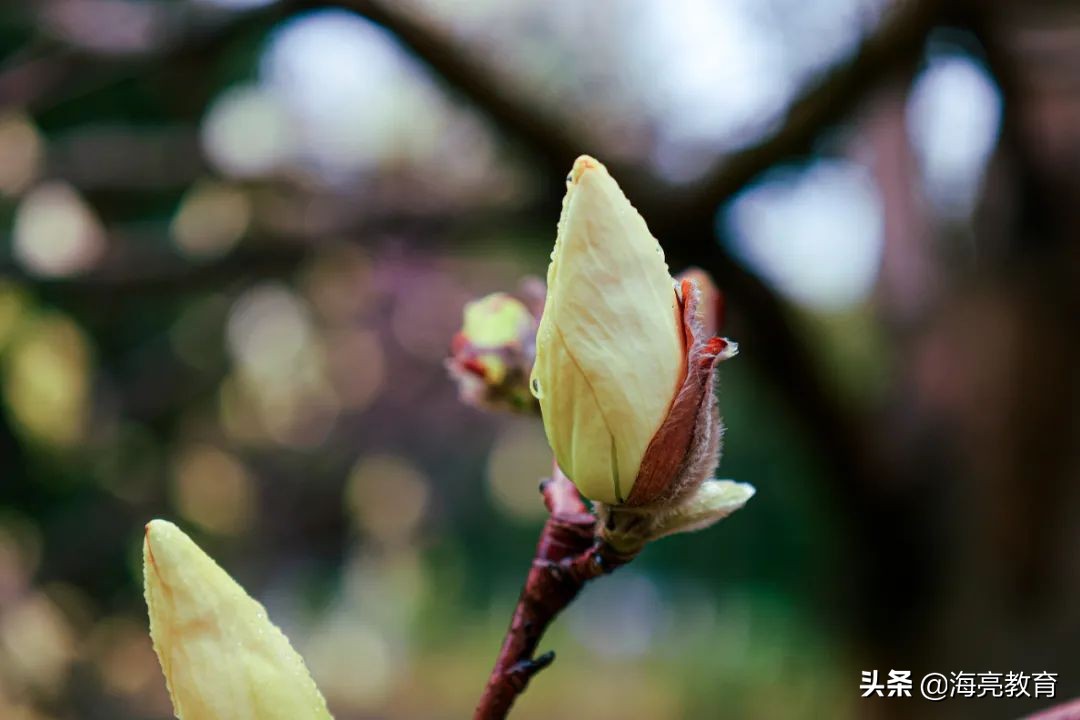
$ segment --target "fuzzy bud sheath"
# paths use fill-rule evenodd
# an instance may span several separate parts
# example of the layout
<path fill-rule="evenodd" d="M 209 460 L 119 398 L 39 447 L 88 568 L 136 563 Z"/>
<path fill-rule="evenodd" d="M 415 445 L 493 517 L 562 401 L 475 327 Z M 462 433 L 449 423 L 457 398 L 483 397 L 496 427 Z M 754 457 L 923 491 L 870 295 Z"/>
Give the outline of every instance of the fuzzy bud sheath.
<path fill-rule="evenodd" d="M 702 529 L 725 517 L 743 506 L 756 492 L 750 484 L 711 479 L 719 463 L 723 430 L 716 397 L 715 369 L 719 363 L 737 354 L 737 345 L 723 338 L 706 336 L 698 309 L 702 293 L 693 280 L 683 279 L 680 283 L 679 301 L 682 313 L 687 359 L 687 372 L 665 420 L 652 438 L 627 501 L 619 505 L 596 503 L 602 535 L 609 544 L 622 552 L 635 552 L 652 540 L 671 534 Z"/>

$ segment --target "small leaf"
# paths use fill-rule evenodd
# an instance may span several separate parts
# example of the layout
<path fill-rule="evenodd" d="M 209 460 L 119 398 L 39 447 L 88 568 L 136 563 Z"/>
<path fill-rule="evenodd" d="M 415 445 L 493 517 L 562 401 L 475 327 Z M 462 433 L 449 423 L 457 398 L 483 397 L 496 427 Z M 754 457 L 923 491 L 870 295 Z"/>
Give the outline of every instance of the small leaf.
<path fill-rule="evenodd" d="M 708 480 L 703 483 L 686 500 L 655 520 L 653 539 L 677 533 L 695 531 L 709 526 L 729 515 L 744 506 L 756 491 L 752 485 L 728 480 Z"/>

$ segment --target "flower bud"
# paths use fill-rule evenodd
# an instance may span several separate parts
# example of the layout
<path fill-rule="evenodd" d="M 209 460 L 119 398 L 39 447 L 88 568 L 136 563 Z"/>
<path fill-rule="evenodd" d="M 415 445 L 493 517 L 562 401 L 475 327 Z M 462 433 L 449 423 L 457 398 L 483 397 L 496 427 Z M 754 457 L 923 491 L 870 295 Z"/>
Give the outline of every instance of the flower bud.
<path fill-rule="evenodd" d="M 587 498 L 610 505 L 642 507 L 683 499 L 713 473 L 718 457 L 721 426 L 716 412 L 712 378 L 716 363 L 733 355 L 737 346 L 721 338 L 705 336 L 698 314 L 699 290 L 691 278 L 676 284 L 669 272 L 659 243 L 602 164 L 582 155 L 571 170 L 547 278 L 548 294 L 537 336 L 536 359 L 530 384 L 541 406 L 546 432 L 560 468 Z"/>
<path fill-rule="evenodd" d="M 537 403 L 528 391 L 528 378 L 532 368 L 535 351 L 536 318 L 526 303 L 501 291 L 470 302 L 465 306 L 463 328 L 454 337 L 446 364 L 451 377 L 457 382 L 461 399 L 468 404 L 489 409 L 507 409 L 522 412 L 535 412 Z"/>
<path fill-rule="evenodd" d="M 253 599 L 181 530 L 167 521 L 155 520 L 147 524 L 144 545 L 144 580 L 153 644 L 163 670 L 176 715 L 182 720 L 331 720 L 326 704 L 303 662 L 279 629 L 270 622 L 263 606 Z"/>

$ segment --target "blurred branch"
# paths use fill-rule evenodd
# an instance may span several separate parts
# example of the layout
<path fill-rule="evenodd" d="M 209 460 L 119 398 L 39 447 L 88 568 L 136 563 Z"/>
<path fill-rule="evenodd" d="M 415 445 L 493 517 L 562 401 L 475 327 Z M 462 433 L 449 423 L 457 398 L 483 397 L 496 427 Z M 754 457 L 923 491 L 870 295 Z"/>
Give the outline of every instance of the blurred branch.
<path fill-rule="evenodd" d="M 811 152 L 813 143 L 824 129 L 844 119 L 872 91 L 895 78 L 898 73 L 910 73 L 919 62 L 926 37 L 941 15 L 941 3 L 937 0 L 905 0 L 895 7 L 892 14 L 877 31 L 864 40 L 854 54 L 824 73 L 820 79 L 792 103 L 781 126 L 762 142 L 727 156 L 699 181 L 683 191 L 680 203 L 690 213 L 710 213 L 767 169 L 779 163 Z"/>
<path fill-rule="evenodd" d="M 149 253 L 138 249 L 148 247 L 168 248 L 171 244 L 162 228 L 161 237 L 127 236 L 122 230 L 110 229 L 109 254 L 92 272 L 71 277 L 51 278 L 34 275 L 10 260 L 0 260 L 0 278 L 27 285 L 52 300 L 84 300 L 88 297 L 167 296 L 217 289 L 245 279 L 291 275 L 307 258 L 336 245 L 359 245 L 370 248 L 381 238 L 417 238 L 424 247 L 445 248 L 452 242 L 456 252 L 483 251 L 489 238 L 497 237 L 498 230 L 548 218 L 533 206 L 528 205 L 506 212 L 497 210 L 439 211 L 405 213 L 389 211 L 385 214 L 346 219 L 309 231 L 291 234 L 271 231 L 257 232 L 235 249 L 220 258 L 203 260 L 183 258 L 167 251 Z M 11 246 L 11 241 L 0 238 L 0 246 Z M 459 237 L 473 238 L 464 244 Z"/>
<path fill-rule="evenodd" d="M 271 24 L 287 17 L 290 12 L 289 3 L 276 3 L 263 8 L 240 13 L 209 28 L 187 31 L 164 45 L 156 52 L 117 56 L 111 56 L 53 42 L 39 42 L 19 53 L 16 59 L 0 69 L 0 113 L 13 109 L 24 109 L 32 113 L 39 113 L 60 104 L 109 87 L 120 81 L 217 55 L 241 34 L 251 31 L 256 23 Z"/>
<path fill-rule="evenodd" d="M 111 74 L 113 63 L 93 62 L 86 64 L 86 59 L 82 54 L 66 48 L 54 48 L 34 47 L 22 52 L 18 61 L 10 63 L 0 71 L 0 112 L 16 108 L 36 109 L 37 105 L 61 87 L 74 83 L 77 77 L 82 85 L 98 83 L 99 77 Z"/>
<path fill-rule="evenodd" d="M 1055 184 L 1065 179 L 1062 175 L 1046 172 L 1037 162 L 1038 151 L 1032 144 L 1041 133 L 1026 126 L 1026 115 L 1039 103 L 1021 69 L 1019 59 L 1009 47 L 1006 38 L 1010 24 L 997 13 L 983 9 L 973 0 L 963 19 L 963 24 L 973 35 L 981 47 L 986 65 L 1000 89 L 1002 96 L 1002 126 L 997 153 L 1008 157 L 1019 200 L 1019 222 L 1025 230 L 1014 230 L 1011 235 L 1025 240 L 1013 243 L 1009 249 L 1016 254 L 1028 253 L 1047 243 L 1072 242 L 1072 233 L 1060 231 L 1062 227 L 1071 227 L 1062 209 L 1063 200 L 1067 209 L 1072 209 L 1071 194 Z M 1067 74 L 1069 65 L 1065 62 L 1061 71 Z M 1014 259 L 1010 256 L 1004 259 L 1008 262 Z"/>
<path fill-rule="evenodd" d="M 941 0 L 907 0 L 900 3 L 880 28 L 863 41 L 855 53 L 822 74 L 822 78 L 793 102 L 782 125 L 764 141 L 724 158 L 698 182 L 688 187 L 670 187 L 640 167 L 622 168 L 605 160 L 614 175 L 624 179 L 637 205 L 663 210 L 673 216 L 712 214 L 717 206 L 773 165 L 809 152 L 814 140 L 829 126 L 843 119 L 873 90 L 893 78 L 897 72 L 914 69 L 926 36 L 941 14 Z M 552 115 L 500 77 L 444 31 L 390 3 L 373 0 L 304 0 L 300 5 L 347 7 L 384 27 L 456 91 L 469 99 L 508 135 L 526 145 L 556 177 L 561 177 L 577 155 L 596 150 L 585 128 L 574 127 L 573 118 Z M 651 221 L 656 212 L 644 213 Z"/>
<path fill-rule="evenodd" d="M 559 178 L 577 155 L 595 149 L 584 128 L 575 126 L 572 119 L 547 112 L 538 102 L 526 96 L 442 30 L 391 3 L 374 0 L 291 0 L 241 14 L 207 31 L 189 32 L 151 56 L 113 58 L 68 47 L 37 48 L 21 61 L 0 71 L 0 111 L 16 107 L 37 111 L 153 69 L 215 54 L 255 23 L 270 25 L 304 8 L 339 7 L 355 11 L 387 29 L 449 85 L 487 114 L 506 134 L 531 149 L 548 171 Z M 872 90 L 898 70 L 914 63 L 926 34 L 940 14 L 940 0 L 909 0 L 902 2 L 879 30 L 867 38 L 853 55 L 823 74 L 822 79 L 796 99 L 779 129 L 763 141 L 723 159 L 697 183 L 685 188 L 671 188 L 641 168 L 627 168 L 608 162 L 614 174 L 621 177 L 639 203 L 667 207 L 673 215 L 709 212 L 769 167 L 809 151 L 815 138 L 828 126 L 842 119 Z"/>
<path fill-rule="evenodd" d="M 337 7 L 352 10 L 388 30 L 409 51 L 427 65 L 448 87 L 468 100 L 492 121 L 503 134 L 531 152 L 535 160 L 546 174 L 562 179 L 578 155 L 597 151 L 587 129 L 578 123 L 573 113 L 563 114 L 553 113 L 538 99 L 521 90 L 522 84 L 502 75 L 479 54 L 452 37 L 443 29 L 394 3 L 377 0 L 297 0 L 296 7 Z M 667 187 L 642 167 L 627 167 L 605 157 L 604 162 L 636 198 L 648 197 L 658 204 Z M 552 205 L 561 201 L 562 186 L 559 182 L 556 195 L 551 196 Z"/>
<path fill-rule="evenodd" d="M 220 259 L 206 262 L 190 261 L 170 256 L 147 262 L 145 258 L 138 262 L 119 261 L 106 264 L 87 274 L 66 278 L 45 278 L 30 274 L 13 263 L 0 264 L 0 279 L 23 283 L 51 299 L 64 298 L 77 299 L 110 297 L 167 295 L 215 289 L 247 277 L 265 277 L 293 272 L 308 254 L 301 246 L 278 245 L 239 249 Z"/>

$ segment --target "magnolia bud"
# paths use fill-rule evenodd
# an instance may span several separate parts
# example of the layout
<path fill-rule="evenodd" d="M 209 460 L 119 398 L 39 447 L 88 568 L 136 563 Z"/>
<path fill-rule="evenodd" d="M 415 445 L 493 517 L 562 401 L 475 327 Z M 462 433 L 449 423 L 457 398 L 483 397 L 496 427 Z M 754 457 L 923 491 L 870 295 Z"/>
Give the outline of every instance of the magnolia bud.
<path fill-rule="evenodd" d="M 699 290 L 691 278 L 676 284 L 669 272 L 659 243 L 602 164 L 582 155 L 571 170 L 547 278 L 548 294 L 539 328 L 531 387 L 541 406 L 546 432 L 560 468 L 587 498 L 610 505 L 642 507 L 683 500 L 711 475 L 718 460 L 721 425 L 716 411 L 712 380 L 715 364 L 735 354 L 736 346 L 719 337 L 706 337 L 698 316 Z"/>
<path fill-rule="evenodd" d="M 331 720 L 326 704 L 303 662 L 279 629 L 270 622 L 264 609 L 186 535 L 172 523 L 156 519 L 147 525 L 144 546 L 144 580 L 153 644 L 163 670 L 176 715 L 182 720 Z"/>
<path fill-rule="evenodd" d="M 454 337 L 446 366 L 452 378 L 457 382 L 461 399 L 468 404 L 489 409 L 507 409 L 522 412 L 534 412 L 537 404 L 528 389 L 528 378 L 532 368 L 535 351 L 536 318 L 526 303 L 501 291 L 470 302 L 465 306 L 463 328 Z"/>

